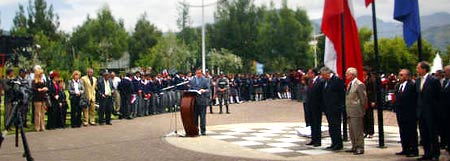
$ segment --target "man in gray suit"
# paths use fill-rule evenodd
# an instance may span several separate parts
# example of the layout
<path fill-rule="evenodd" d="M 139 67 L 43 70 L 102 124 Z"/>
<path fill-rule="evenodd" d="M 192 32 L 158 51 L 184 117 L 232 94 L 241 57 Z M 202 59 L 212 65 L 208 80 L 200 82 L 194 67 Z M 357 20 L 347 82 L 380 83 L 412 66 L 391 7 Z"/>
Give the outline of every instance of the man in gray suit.
<path fill-rule="evenodd" d="M 197 69 L 196 72 L 196 76 L 190 80 L 190 90 L 197 90 L 201 93 L 200 94 L 196 96 L 195 103 L 195 122 L 198 127 L 198 119 L 200 116 L 200 125 L 201 135 L 206 135 L 206 110 L 207 106 L 209 103 L 209 95 L 210 93 L 209 80 L 203 76 L 202 71 L 201 69 Z"/>
<path fill-rule="evenodd" d="M 349 127 L 349 132 L 351 140 L 352 145 L 352 149 L 346 152 L 353 152 L 354 155 L 359 155 L 364 153 L 364 136 L 363 132 L 364 128 L 363 123 L 363 118 L 365 114 L 365 110 L 367 102 L 367 98 L 366 89 L 365 85 L 361 81 L 357 79 L 357 69 L 352 67 L 347 69 L 345 76 L 349 83 L 347 87 L 346 102 L 346 108 L 347 116 Z"/>

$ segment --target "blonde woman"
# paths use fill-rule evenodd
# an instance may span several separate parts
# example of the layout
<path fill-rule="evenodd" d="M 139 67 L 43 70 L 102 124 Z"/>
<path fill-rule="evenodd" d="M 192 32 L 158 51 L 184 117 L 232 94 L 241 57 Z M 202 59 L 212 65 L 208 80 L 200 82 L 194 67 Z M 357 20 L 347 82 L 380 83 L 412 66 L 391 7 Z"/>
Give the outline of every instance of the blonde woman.
<path fill-rule="evenodd" d="M 71 106 L 71 127 L 73 128 L 77 128 L 81 127 L 81 111 L 88 107 L 81 107 L 80 103 L 81 99 L 84 94 L 84 87 L 82 82 L 80 79 L 81 73 L 77 70 L 73 72 L 72 76 L 72 80 L 69 81 L 69 91 L 70 97 L 69 95 Z M 84 105 L 87 106 L 87 105 L 88 104 Z"/>
<path fill-rule="evenodd" d="M 35 122 L 34 120 L 35 126 L 35 130 L 38 131 L 45 131 L 45 123 L 44 119 L 46 107 L 45 102 L 47 95 L 48 88 L 42 78 L 43 74 L 43 70 L 38 68 L 35 72 L 35 76 L 32 82 L 32 86 L 34 93 L 33 101 L 35 110 L 34 116 Z"/>

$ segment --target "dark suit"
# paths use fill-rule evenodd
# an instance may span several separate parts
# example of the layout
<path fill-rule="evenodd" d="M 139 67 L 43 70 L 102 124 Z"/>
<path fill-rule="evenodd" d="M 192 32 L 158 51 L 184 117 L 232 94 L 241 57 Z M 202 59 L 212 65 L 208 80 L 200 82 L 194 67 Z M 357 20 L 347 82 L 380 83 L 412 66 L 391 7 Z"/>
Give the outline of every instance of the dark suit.
<path fill-rule="evenodd" d="M 131 98 L 133 93 L 134 87 L 134 86 L 130 79 L 126 77 L 122 79 L 118 86 L 118 90 L 120 91 L 121 99 L 121 106 L 120 110 L 121 116 L 120 118 L 127 118 L 125 117 L 131 118 Z"/>
<path fill-rule="evenodd" d="M 323 91 L 324 111 L 326 115 L 329 126 L 329 133 L 331 137 L 332 141 L 332 147 L 343 147 L 341 129 L 342 114 L 344 110 L 345 90 L 345 86 L 344 81 L 334 75 L 325 83 Z"/>
<path fill-rule="evenodd" d="M 417 123 L 416 110 L 417 102 L 412 100 L 417 100 L 417 93 L 415 85 L 412 81 L 407 81 L 406 85 L 402 88 L 401 83 L 396 89 L 396 95 L 395 110 L 399 128 L 402 148 L 402 151 L 408 154 L 418 154 L 418 142 Z"/>
<path fill-rule="evenodd" d="M 439 107 L 442 115 L 441 116 L 441 128 L 443 133 L 442 137 L 443 135 L 446 139 L 443 140 L 447 142 L 442 143 L 447 146 L 447 151 L 450 151 L 450 127 L 448 123 L 450 120 L 450 80 L 445 80 L 441 91 L 440 100 L 440 105 Z"/>
<path fill-rule="evenodd" d="M 419 121 L 420 135 L 424 150 L 424 157 L 430 158 L 433 157 L 439 157 L 440 153 L 438 142 L 438 136 L 436 124 L 437 120 L 438 107 L 440 91 L 440 82 L 435 78 L 429 75 L 423 79 L 425 79 L 422 90 L 421 88 L 420 90 L 421 80 L 420 76 L 416 81 L 416 89 L 418 94 L 417 101 L 417 114 Z"/>
<path fill-rule="evenodd" d="M 208 79 L 204 77 L 195 77 L 190 80 L 190 89 L 194 90 L 198 90 L 202 89 L 207 91 L 206 92 L 196 96 L 195 103 L 195 114 L 196 114 L 195 118 L 195 122 L 198 126 L 198 119 L 200 116 L 200 129 L 202 134 L 205 134 L 206 130 L 206 108 L 209 104 L 210 85 Z"/>
<path fill-rule="evenodd" d="M 310 115 L 311 125 L 311 142 L 315 145 L 320 145 L 321 143 L 321 126 L 322 122 L 323 102 L 323 96 L 322 98 L 323 90 L 324 80 L 320 78 L 318 78 L 312 82 L 312 86 L 310 83 L 309 87 L 307 97 L 308 95 L 308 108 L 310 112 L 311 116 Z"/>
<path fill-rule="evenodd" d="M 102 77 L 101 79 L 98 80 L 97 86 L 97 90 L 96 92 L 98 97 L 97 98 L 99 101 L 99 106 L 98 113 L 99 117 L 98 117 L 100 125 L 106 122 L 107 124 L 111 124 L 111 117 L 113 106 L 112 108 L 113 103 L 112 94 L 114 87 L 113 89 L 113 84 L 111 80 L 109 79 L 105 81 Z M 106 90 L 107 86 L 106 81 L 108 82 L 109 88 L 109 93 L 105 92 L 108 90 Z"/>

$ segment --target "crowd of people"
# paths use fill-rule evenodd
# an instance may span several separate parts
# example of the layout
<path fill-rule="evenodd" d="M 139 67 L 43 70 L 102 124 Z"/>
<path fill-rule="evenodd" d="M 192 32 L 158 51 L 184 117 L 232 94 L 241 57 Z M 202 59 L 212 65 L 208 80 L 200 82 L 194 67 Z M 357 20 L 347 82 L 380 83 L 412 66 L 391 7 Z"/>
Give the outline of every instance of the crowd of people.
<path fill-rule="evenodd" d="M 6 69 L 6 76 L 2 81 L 1 85 L 4 96 L 5 113 L 4 119 L 6 129 L 10 131 L 11 127 L 6 124 L 14 113 L 13 108 L 16 96 L 13 81 L 21 81 L 21 86 L 25 87 L 30 99 L 19 102 L 24 127 L 28 127 L 29 123 L 33 123 L 36 131 L 44 131 L 48 129 L 66 128 L 66 117 L 70 114 L 70 126 L 74 128 L 92 125 L 112 125 L 111 116 L 116 115 L 121 119 L 129 119 L 179 110 L 182 93 L 190 88 L 187 82 L 196 76 L 191 73 L 177 73 L 169 74 L 165 72 L 155 74 L 145 70 L 141 70 L 130 73 L 119 74 L 105 70 L 100 71 L 97 78 L 93 69 L 87 69 L 85 76 L 79 71 L 73 71 L 69 80 L 63 80 L 58 71 L 50 71 L 47 76 L 39 65 L 30 70 L 24 68 L 20 69 L 17 75 L 13 69 Z M 292 71 L 289 76 L 282 74 L 247 75 L 243 74 L 226 74 L 211 75 L 207 72 L 204 76 L 208 79 L 208 87 L 212 90 L 208 94 L 209 113 L 213 113 L 213 106 L 220 106 L 220 113 L 224 113 L 221 106 L 225 106 L 225 113 L 230 114 L 229 104 L 272 99 L 293 99 L 300 97 L 299 84 L 300 73 Z"/>
<path fill-rule="evenodd" d="M 36 66 L 30 71 L 26 69 L 20 69 L 16 77 L 13 69 L 8 69 L 2 84 L 4 95 L 5 115 L 4 119 L 5 123 L 11 118 L 15 92 L 12 84 L 7 82 L 18 81 L 28 88 L 32 96 L 29 103 L 25 100 L 20 103 L 22 118 L 26 128 L 31 106 L 31 121 L 34 125 L 36 131 L 44 131 L 48 129 L 65 128 L 68 109 L 70 109 L 71 127 L 78 128 L 82 126 L 107 125 L 112 125 L 111 115 L 116 115 L 121 119 L 129 119 L 168 112 L 178 112 L 184 90 L 192 89 L 199 90 L 203 93 L 196 103 L 202 111 L 195 111 L 200 118 L 200 133 L 205 135 L 205 116 L 208 105 L 210 113 L 214 113 L 213 106 L 220 106 L 219 113 L 223 113 L 222 106 L 225 106 L 225 113 L 230 114 L 229 104 L 250 101 L 257 101 L 279 99 L 291 99 L 303 102 L 305 122 L 311 129 L 311 141 L 307 144 L 316 147 L 321 146 L 321 137 L 322 115 L 326 116 L 332 143 L 327 149 L 332 150 L 343 150 L 342 125 L 343 119 L 347 120 L 349 127 L 349 133 L 352 146 L 348 151 L 356 155 L 364 154 L 364 138 L 372 138 L 374 134 L 374 122 L 373 109 L 384 108 L 389 100 L 396 114 L 401 138 L 402 151 L 396 154 L 411 157 L 418 157 L 418 144 L 423 146 L 425 152 L 422 160 L 439 158 L 441 148 L 449 149 L 449 128 L 447 122 L 449 121 L 450 65 L 431 75 L 430 66 L 427 62 L 421 62 L 416 66 L 417 77 L 413 76 L 409 70 L 401 69 L 398 75 L 383 76 L 371 71 L 370 68 L 364 68 L 364 73 L 357 73 L 356 68 L 348 68 L 343 79 L 339 78 L 333 71 L 326 67 L 319 69 L 308 69 L 305 74 L 302 70 L 292 70 L 286 74 L 224 74 L 212 75 L 198 70 L 194 73 L 179 73 L 169 74 L 165 72 L 155 74 L 149 71 L 142 70 L 120 75 L 103 69 L 96 79 L 94 69 L 87 69 L 84 77 L 80 71 L 73 71 L 71 79 L 64 82 L 57 71 L 51 71 L 47 77 L 40 66 Z M 418 140 L 417 126 L 420 132 L 420 144 Z M 362 74 L 364 79 L 359 81 L 358 74 Z"/>
<path fill-rule="evenodd" d="M 309 69 L 306 76 L 304 107 L 306 124 L 311 127 L 311 141 L 307 144 L 316 147 L 321 146 L 321 135 L 322 115 L 325 114 L 328 123 L 332 144 L 326 149 L 335 150 L 343 150 L 341 126 L 343 117 L 347 120 L 352 148 L 346 151 L 358 155 L 364 153 L 364 138 L 372 138 L 374 134 L 374 122 L 373 109 L 384 109 L 388 105 L 393 105 L 392 109 L 396 114 L 401 139 L 402 151 L 395 154 L 410 157 L 418 157 L 419 145 L 423 146 L 424 155 L 417 160 L 438 160 L 440 155 L 440 148 L 449 151 L 449 138 L 450 133 L 448 125 L 450 118 L 450 64 L 443 69 L 431 74 L 429 62 L 419 62 L 416 68 L 417 76 L 413 76 L 408 69 L 401 69 L 397 76 L 393 74 L 388 76 L 381 75 L 371 72 L 370 68 L 364 68 L 363 81 L 357 78 L 358 74 L 356 68 L 348 68 L 345 74 L 346 83 L 326 67 L 321 68 L 320 72 L 315 69 Z M 421 133 L 419 138 L 417 130 Z"/>

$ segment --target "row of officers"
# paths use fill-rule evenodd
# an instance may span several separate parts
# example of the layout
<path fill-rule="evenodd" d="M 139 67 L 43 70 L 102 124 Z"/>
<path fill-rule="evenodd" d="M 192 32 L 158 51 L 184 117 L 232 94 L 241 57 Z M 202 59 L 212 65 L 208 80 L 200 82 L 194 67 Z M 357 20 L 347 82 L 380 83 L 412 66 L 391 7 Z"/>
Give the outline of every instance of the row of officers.
<path fill-rule="evenodd" d="M 368 130 L 373 132 L 373 109 L 379 108 L 382 104 L 381 85 L 381 79 L 375 74 L 366 69 L 364 71 L 364 80 L 357 79 L 358 74 L 356 68 L 348 68 L 345 75 L 348 84 L 338 77 L 327 67 L 323 67 L 319 72 L 314 69 L 309 69 L 306 75 L 310 78 L 306 88 L 306 96 L 304 100 L 305 116 L 306 124 L 311 126 L 311 141 L 307 144 L 316 147 L 321 146 L 321 134 L 322 114 L 325 114 L 329 127 L 329 133 L 331 137 L 332 145 L 326 149 L 335 150 L 339 150 L 343 149 L 341 124 L 342 118 L 346 118 L 349 126 L 349 133 L 352 145 L 351 149 L 346 151 L 358 155 L 364 153 L 364 134 L 370 133 Z M 419 62 L 416 67 L 417 78 L 414 80 L 410 71 L 406 69 L 401 69 L 398 74 L 399 78 L 399 82 L 395 87 L 395 97 L 394 110 L 396 114 L 401 138 L 402 151 L 395 154 L 399 155 L 404 155 L 408 157 L 419 157 L 418 145 L 423 145 L 424 155 L 416 160 L 438 160 L 440 155 L 440 149 L 445 149 L 449 152 L 449 146 L 450 128 L 448 123 L 450 119 L 450 65 L 446 66 L 444 70 L 444 77 L 435 76 L 430 73 L 430 65 L 426 62 Z M 372 115 L 372 123 L 368 122 L 367 115 Z M 419 128 L 420 138 L 418 136 L 417 128 Z"/>

